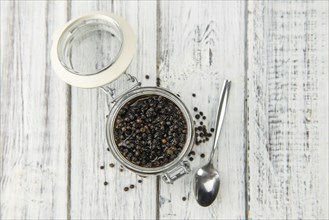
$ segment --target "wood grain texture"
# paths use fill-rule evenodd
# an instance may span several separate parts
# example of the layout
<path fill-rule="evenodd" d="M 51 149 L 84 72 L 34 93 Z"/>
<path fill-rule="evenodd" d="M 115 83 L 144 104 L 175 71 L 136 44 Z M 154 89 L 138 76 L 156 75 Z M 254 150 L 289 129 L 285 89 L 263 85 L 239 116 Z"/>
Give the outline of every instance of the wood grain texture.
<path fill-rule="evenodd" d="M 219 170 L 221 181 L 221 188 L 217 200 L 208 208 L 201 207 L 196 203 L 192 190 L 193 176 L 196 168 L 205 164 L 210 153 L 213 137 L 210 142 L 193 147 L 196 154 L 192 163 L 193 170 L 191 174 L 179 180 L 172 185 L 160 184 L 160 206 L 159 215 L 160 219 L 245 219 L 245 177 L 244 158 L 245 154 L 244 129 L 244 8 L 244 2 L 208 1 L 181 2 L 175 1 L 161 1 L 158 8 L 158 54 L 159 76 L 161 80 L 161 85 L 175 93 L 180 94 L 181 98 L 193 114 L 197 114 L 192 110 L 195 106 L 207 116 L 206 124 L 209 128 L 214 127 L 219 101 L 219 95 L 224 79 L 231 79 L 232 83 L 227 112 L 217 151 L 214 160 L 214 164 Z M 205 159 L 200 158 L 201 152 L 207 155 Z M 187 201 L 182 201 L 183 196 L 187 197 Z M 195 98 L 191 97 L 193 93 L 197 94 Z"/>
<path fill-rule="evenodd" d="M 74 1 L 0 1 L 0 106 L 0 219 L 246 219 L 329 219 L 328 200 L 328 166 L 328 5 L 326 1 L 205 1 Z M 140 177 L 129 171 L 120 172 L 118 164 L 106 149 L 105 123 L 108 112 L 105 94 L 99 89 L 70 88 L 53 73 L 49 57 L 52 33 L 70 19 L 95 10 L 109 11 L 119 14 L 129 21 L 138 38 L 138 50 L 127 72 L 137 77 L 146 86 L 155 86 L 157 75 L 161 80 L 161 86 L 179 95 L 194 115 L 192 108 L 197 107 L 207 116 L 206 126 L 214 127 L 220 89 L 224 79 L 233 80 L 219 147 L 214 159 L 220 173 L 221 187 L 218 198 L 210 208 L 203 208 L 198 206 L 191 191 L 193 174 L 188 175 L 169 186 L 153 177 L 143 178 L 143 184 L 136 183 Z M 207 161 L 199 157 L 201 153 L 210 154 L 211 141 L 194 148 L 196 155 L 191 163 L 193 171 Z M 112 83 L 117 90 L 124 91 L 129 87 L 124 81 Z M 135 183 L 136 188 L 125 193 L 122 188 Z M 109 168 L 108 163 L 114 163 L 116 168 Z M 144 79 L 146 74 L 150 76 L 149 80 Z M 100 165 L 105 165 L 105 170 L 100 169 Z M 182 201 L 183 196 L 187 197 L 187 201 Z"/>
<path fill-rule="evenodd" d="M 248 98 L 249 113 L 248 118 L 249 144 L 248 156 L 250 180 L 249 185 L 249 219 L 328 219 L 328 55 L 328 2 L 322 1 L 306 2 L 284 1 L 271 1 L 267 2 L 251 1 L 248 7 Z"/>
<path fill-rule="evenodd" d="M 72 132 L 71 187 L 71 219 L 154 219 L 156 214 L 156 179 L 151 177 L 144 179 L 142 185 L 136 181 L 141 178 L 129 171 L 119 172 L 119 164 L 115 160 L 111 153 L 106 150 L 108 146 L 106 141 L 105 130 L 106 115 L 110 112 L 107 107 L 106 98 L 105 94 L 99 89 L 86 90 L 78 88 L 72 88 Z M 97 10 L 110 11 L 120 15 L 128 20 L 137 36 L 138 36 L 138 50 L 134 59 L 127 71 L 127 73 L 134 75 L 146 85 L 155 85 L 156 63 L 156 28 L 155 24 L 156 20 L 156 6 L 155 2 L 143 2 L 131 1 L 127 2 L 115 1 L 84 1 L 83 4 L 80 2 L 72 2 L 71 9 L 71 16 L 76 17 L 84 13 Z M 116 82 L 112 85 L 118 90 L 125 91 L 130 85 L 126 82 Z M 136 188 L 128 192 L 124 192 L 123 188 L 131 184 L 135 184 Z M 144 79 L 145 74 L 149 74 L 151 78 L 147 82 Z M 116 168 L 109 168 L 109 163 L 114 163 Z M 100 165 L 105 165 L 105 171 L 99 169 Z M 108 185 L 104 186 L 104 181 L 109 181 Z"/>
<path fill-rule="evenodd" d="M 0 219 L 43 219 L 66 218 L 67 202 L 67 153 L 68 145 L 66 136 L 68 123 L 66 112 L 67 107 L 66 92 L 66 86 L 54 74 L 51 68 L 49 58 L 51 43 L 51 35 L 56 25 L 66 21 L 66 2 L 55 3 L 1 1 L 1 85 L 0 89 L 1 105 L 0 114 L 1 118 L 0 161 Z"/>

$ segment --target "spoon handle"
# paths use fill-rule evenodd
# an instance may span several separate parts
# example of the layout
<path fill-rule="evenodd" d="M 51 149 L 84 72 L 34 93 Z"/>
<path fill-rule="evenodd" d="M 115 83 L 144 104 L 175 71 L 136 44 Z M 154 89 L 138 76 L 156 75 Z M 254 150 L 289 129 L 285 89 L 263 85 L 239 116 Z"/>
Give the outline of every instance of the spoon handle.
<path fill-rule="evenodd" d="M 215 151 L 217 147 L 220 134 L 224 118 L 228 99 L 229 92 L 231 81 L 227 80 L 225 80 L 223 84 L 223 87 L 221 93 L 219 106 L 217 114 L 216 130 L 214 142 L 212 151 L 211 152 L 209 159 L 209 164 L 213 158 L 214 154 Z"/>

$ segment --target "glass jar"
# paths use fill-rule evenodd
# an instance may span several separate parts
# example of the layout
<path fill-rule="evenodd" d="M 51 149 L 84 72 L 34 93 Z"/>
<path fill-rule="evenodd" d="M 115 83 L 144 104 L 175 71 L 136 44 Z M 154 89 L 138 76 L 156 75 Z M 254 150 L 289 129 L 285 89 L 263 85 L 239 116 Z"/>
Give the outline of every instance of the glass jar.
<path fill-rule="evenodd" d="M 107 100 L 109 109 L 109 113 L 107 117 L 106 132 L 107 142 L 112 153 L 118 162 L 128 169 L 141 175 L 161 175 L 162 179 L 167 183 L 171 183 L 175 180 L 191 171 L 187 156 L 194 144 L 194 129 L 192 117 L 184 103 L 177 96 L 165 89 L 157 87 L 142 87 L 140 82 L 134 77 L 125 73 L 133 57 L 136 47 L 136 38 L 130 26 L 124 19 L 117 15 L 106 12 L 94 12 L 82 16 L 72 20 L 66 24 L 63 28 L 54 34 L 53 39 L 53 45 L 51 55 L 52 64 L 55 71 L 60 78 L 67 83 L 74 86 L 84 88 L 93 88 L 100 87 L 107 95 Z M 187 133 L 185 144 L 180 153 L 174 160 L 160 167 L 148 168 L 136 165 L 125 158 L 120 152 L 114 139 L 114 128 L 115 120 L 121 108 L 131 100 L 146 95 L 157 95 L 165 97 L 174 103 L 182 112 L 187 124 Z M 130 86 L 129 90 L 119 92 L 113 85 L 112 81 L 125 80 Z"/>

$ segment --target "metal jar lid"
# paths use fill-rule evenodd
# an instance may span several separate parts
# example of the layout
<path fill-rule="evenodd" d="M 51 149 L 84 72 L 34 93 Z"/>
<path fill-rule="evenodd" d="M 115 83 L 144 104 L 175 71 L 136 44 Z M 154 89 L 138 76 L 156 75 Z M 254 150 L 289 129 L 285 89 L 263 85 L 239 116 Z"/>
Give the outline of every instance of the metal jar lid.
<path fill-rule="evenodd" d="M 70 21 L 61 29 L 53 35 L 53 42 L 51 54 L 51 59 L 52 65 L 57 75 L 65 82 L 73 86 L 84 88 L 93 88 L 102 86 L 111 82 L 118 78 L 129 66 L 136 50 L 137 39 L 130 25 L 121 17 L 112 13 L 106 12 L 93 12 L 79 17 Z"/>

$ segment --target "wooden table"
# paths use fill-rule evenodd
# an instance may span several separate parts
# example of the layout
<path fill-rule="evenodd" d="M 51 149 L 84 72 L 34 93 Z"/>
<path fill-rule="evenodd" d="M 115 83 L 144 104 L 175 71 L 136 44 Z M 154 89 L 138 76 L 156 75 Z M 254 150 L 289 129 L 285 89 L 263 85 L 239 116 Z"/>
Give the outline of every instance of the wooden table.
<path fill-rule="evenodd" d="M 301 1 L 189 1 L 97 1 L 72 1 L 1 1 L 1 85 L 0 194 L 0 219 L 229 219 L 328 219 L 328 20 L 328 1 L 305 2 Z M 105 93 L 98 89 L 81 89 L 68 86 L 55 75 L 50 62 L 50 51 L 53 32 L 72 18 L 94 10 L 113 11 L 129 21 L 138 37 L 138 50 L 127 72 L 141 80 L 144 86 L 155 86 L 157 76 L 161 81 L 161 86 L 179 95 L 190 109 L 196 106 L 207 116 L 206 125 L 214 128 L 220 88 L 224 79 L 232 79 L 232 84 L 228 108 L 215 161 L 220 173 L 221 186 L 218 198 L 212 206 L 205 208 L 198 206 L 191 191 L 192 185 L 192 174 L 180 179 L 171 186 L 154 177 L 148 177 L 138 184 L 140 177 L 127 170 L 120 172 L 119 165 L 107 149 L 105 134 L 105 117 L 108 112 Z M 194 148 L 196 154 L 192 163 L 193 169 L 204 164 L 212 146 L 210 141 Z M 124 193 L 123 188 L 133 183 L 135 188 Z M 121 88 L 126 88 L 127 84 L 116 84 Z M 200 153 L 206 153 L 206 158 L 201 158 Z M 114 168 L 108 167 L 109 163 L 114 163 Z M 144 79 L 147 73 L 151 79 Z M 100 165 L 106 165 L 102 171 Z M 104 181 L 110 183 L 104 187 Z"/>

